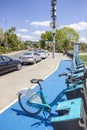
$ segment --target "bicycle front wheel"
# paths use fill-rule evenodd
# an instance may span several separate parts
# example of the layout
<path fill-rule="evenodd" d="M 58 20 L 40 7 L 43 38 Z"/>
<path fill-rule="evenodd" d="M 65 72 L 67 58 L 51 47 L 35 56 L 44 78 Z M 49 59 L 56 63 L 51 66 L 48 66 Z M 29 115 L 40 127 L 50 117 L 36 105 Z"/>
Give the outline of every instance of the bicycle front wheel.
<path fill-rule="evenodd" d="M 27 99 L 23 96 L 21 95 L 23 94 L 19 94 L 18 99 L 19 104 L 20 106 L 23 110 L 24 111 L 30 115 L 33 116 L 35 116 L 40 113 L 42 109 L 34 106 L 32 106 L 28 104 L 27 103 Z M 40 99 L 39 95 L 37 93 L 36 96 Z M 33 98 L 32 96 L 31 101 Z"/>

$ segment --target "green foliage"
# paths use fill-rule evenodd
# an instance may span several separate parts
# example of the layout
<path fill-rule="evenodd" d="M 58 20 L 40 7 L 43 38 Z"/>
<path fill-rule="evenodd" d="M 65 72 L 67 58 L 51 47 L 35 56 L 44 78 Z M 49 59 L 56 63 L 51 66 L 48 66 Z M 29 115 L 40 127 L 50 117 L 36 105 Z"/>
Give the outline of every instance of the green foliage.
<path fill-rule="evenodd" d="M 61 42 L 61 50 L 60 49 L 58 50 L 59 52 L 63 50 L 66 49 L 71 49 L 72 48 L 71 45 L 71 41 L 78 41 L 79 39 L 79 34 L 73 30 L 74 29 L 67 27 L 65 27 L 59 30 L 56 30 L 56 41 L 57 45 L 56 43 L 56 49 L 58 49 L 58 45 L 59 47 Z"/>
<path fill-rule="evenodd" d="M 10 28 L 12 29 L 7 30 L 6 34 L 7 32 L 7 37 L 8 47 L 12 49 L 13 50 L 17 50 L 18 46 L 18 39 L 16 34 L 15 33 L 16 28 L 14 27 Z"/>
<path fill-rule="evenodd" d="M 44 49 L 45 47 L 45 41 L 52 41 L 52 32 L 48 31 L 46 31 L 46 32 L 41 34 L 40 47 Z"/>
<path fill-rule="evenodd" d="M 80 49 L 81 51 L 85 51 L 86 47 L 87 49 L 87 44 L 85 43 L 80 43 Z"/>
<path fill-rule="evenodd" d="M 68 27 L 63 27 L 65 28 L 58 29 L 56 30 L 55 43 L 55 48 L 56 52 L 61 52 L 66 49 L 69 50 L 73 49 L 73 45 L 71 41 L 73 41 L 74 43 L 74 41 L 78 42 L 79 38 L 79 34 L 73 29 Z M 6 41 L 7 39 L 8 46 L 8 50 L 4 49 L 3 49 L 0 50 L 7 51 L 11 51 L 18 50 L 27 49 L 28 47 L 29 41 L 26 41 L 24 42 L 19 39 L 15 33 L 16 29 L 15 27 L 10 27 L 12 28 L 8 29 L 4 34 L 1 28 L 0 31 L 0 46 L 2 46 L 2 48 L 4 48 Z M 45 47 L 49 49 L 50 50 L 52 49 L 52 45 L 47 44 L 49 45 L 47 46 L 45 45 L 46 41 L 53 41 L 53 35 L 51 31 L 46 31 L 46 32 L 41 34 L 40 43 L 36 44 L 36 43 L 31 45 L 35 48 L 36 48 L 40 45 L 41 48 L 45 49 Z M 85 46 L 82 42 L 80 45 L 80 50 L 85 50 L 86 47 L 87 49 L 87 47 L 86 43 Z M 30 43 L 32 43 L 31 41 Z"/>
<path fill-rule="evenodd" d="M 87 55 L 79 55 L 79 56 L 84 62 L 87 67 Z"/>
<path fill-rule="evenodd" d="M 56 34 L 55 39 L 56 43 L 55 48 L 57 52 L 61 52 L 65 49 L 72 49 L 73 48 L 71 42 L 72 40 L 73 42 L 76 41 L 76 43 L 79 39 L 79 34 L 73 29 L 68 27 L 64 27 L 64 28 L 57 30 L 56 29 Z M 53 38 L 52 33 L 53 32 L 47 31 L 46 32 L 41 34 L 40 46 L 43 48 L 45 48 L 45 41 L 52 41 Z"/>
<path fill-rule="evenodd" d="M 4 34 L 2 29 L 0 27 L 0 45 L 4 46 Z"/>
<path fill-rule="evenodd" d="M 45 47 L 45 40 L 41 40 L 40 43 L 40 47 L 44 49 Z"/>
<path fill-rule="evenodd" d="M 4 34 L 1 28 L 0 31 L 0 46 L 1 48 L 0 53 L 1 53 L 4 52 L 2 53 L 10 52 L 16 50 L 28 49 L 27 48 L 27 44 L 28 46 L 27 42 L 23 42 L 19 39 L 15 33 L 16 29 L 15 27 L 10 27 L 12 28 L 8 29 Z M 7 48 L 4 46 L 7 45 Z"/>
<path fill-rule="evenodd" d="M 62 40 L 67 39 L 70 41 L 73 41 L 78 42 L 79 38 L 79 34 L 73 29 L 69 27 L 65 27 L 61 29 L 60 29 L 64 37 L 63 36 L 64 39 Z"/>
<path fill-rule="evenodd" d="M 58 45 L 57 43 L 55 50 L 56 48 L 56 52 L 62 52 L 62 46 L 60 42 Z"/>
<path fill-rule="evenodd" d="M 4 47 L 0 46 L 0 54 L 7 52 L 6 51 Z"/>
<path fill-rule="evenodd" d="M 65 49 L 67 50 L 70 49 L 70 43 L 69 39 L 65 39 L 62 44 L 62 49 L 66 50 Z"/>
<path fill-rule="evenodd" d="M 24 44 L 25 47 L 23 48 L 28 49 L 28 45 L 29 41 L 25 41 Z"/>

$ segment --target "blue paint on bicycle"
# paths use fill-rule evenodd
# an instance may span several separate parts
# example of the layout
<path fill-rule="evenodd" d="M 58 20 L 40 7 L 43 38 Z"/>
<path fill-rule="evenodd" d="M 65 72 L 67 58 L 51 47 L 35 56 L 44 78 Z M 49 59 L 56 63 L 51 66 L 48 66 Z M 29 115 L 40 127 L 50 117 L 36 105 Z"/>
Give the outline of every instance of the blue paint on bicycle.
<path fill-rule="evenodd" d="M 44 112 L 43 110 L 40 114 L 37 114 L 39 115 L 33 117 L 28 115 L 28 114 L 23 111 L 19 105 L 17 101 L 15 104 L 14 104 L 0 115 L 0 130 L 11 130 L 9 129 L 16 130 L 25 130 L 23 129 L 27 130 L 31 129 L 33 130 L 37 129 L 38 130 L 53 130 L 53 128 L 50 123 L 50 121 L 48 117 L 49 114 Z M 59 67 L 41 83 L 43 87 L 43 92 L 46 97 L 47 97 L 46 100 L 47 103 L 50 102 L 48 103 L 52 102 L 52 101 L 56 96 L 59 93 L 65 88 L 65 77 L 60 77 L 62 78 L 58 77 L 59 72 L 60 73 L 68 71 L 65 69 L 68 67 L 73 67 L 73 64 L 71 60 L 63 60 L 62 62 L 61 60 Z M 52 112 L 55 112 L 55 107 L 56 106 L 52 107 Z M 38 90 L 38 85 L 33 89 L 36 91 Z M 67 97 L 63 97 L 63 99 L 61 100 L 63 100 Z"/>

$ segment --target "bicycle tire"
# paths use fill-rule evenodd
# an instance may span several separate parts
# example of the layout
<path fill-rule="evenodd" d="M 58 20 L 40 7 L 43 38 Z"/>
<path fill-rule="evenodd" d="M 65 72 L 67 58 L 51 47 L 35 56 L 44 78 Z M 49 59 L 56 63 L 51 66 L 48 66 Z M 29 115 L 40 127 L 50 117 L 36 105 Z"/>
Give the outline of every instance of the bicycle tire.
<path fill-rule="evenodd" d="M 38 115 L 41 111 L 42 109 L 37 107 L 31 106 L 28 104 L 29 105 L 26 104 L 27 100 L 21 95 L 23 94 L 19 94 L 18 96 L 18 100 L 19 104 L 23 111 L 30 115 L 30 116 L 34 116 Z M 31 111 L 30 109 L 31 107 Z M 39 96 L 39 95 L 38 94 L 38 96 Z"/>

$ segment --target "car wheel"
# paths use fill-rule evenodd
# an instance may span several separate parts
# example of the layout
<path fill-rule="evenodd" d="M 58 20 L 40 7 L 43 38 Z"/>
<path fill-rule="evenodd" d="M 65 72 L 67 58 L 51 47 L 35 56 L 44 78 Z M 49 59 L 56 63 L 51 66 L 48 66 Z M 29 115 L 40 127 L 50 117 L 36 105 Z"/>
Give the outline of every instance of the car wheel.
<path fill-rule="evenodd" d="M 22 65 L 20 64 L 22 63 L 18 63 L 17 66 L 17 70 L 21 70 Z"/>
<path fill-rule="evenodd" d="M 24 65 L 26 63 L 23 62 L 20 64 Z"/>

